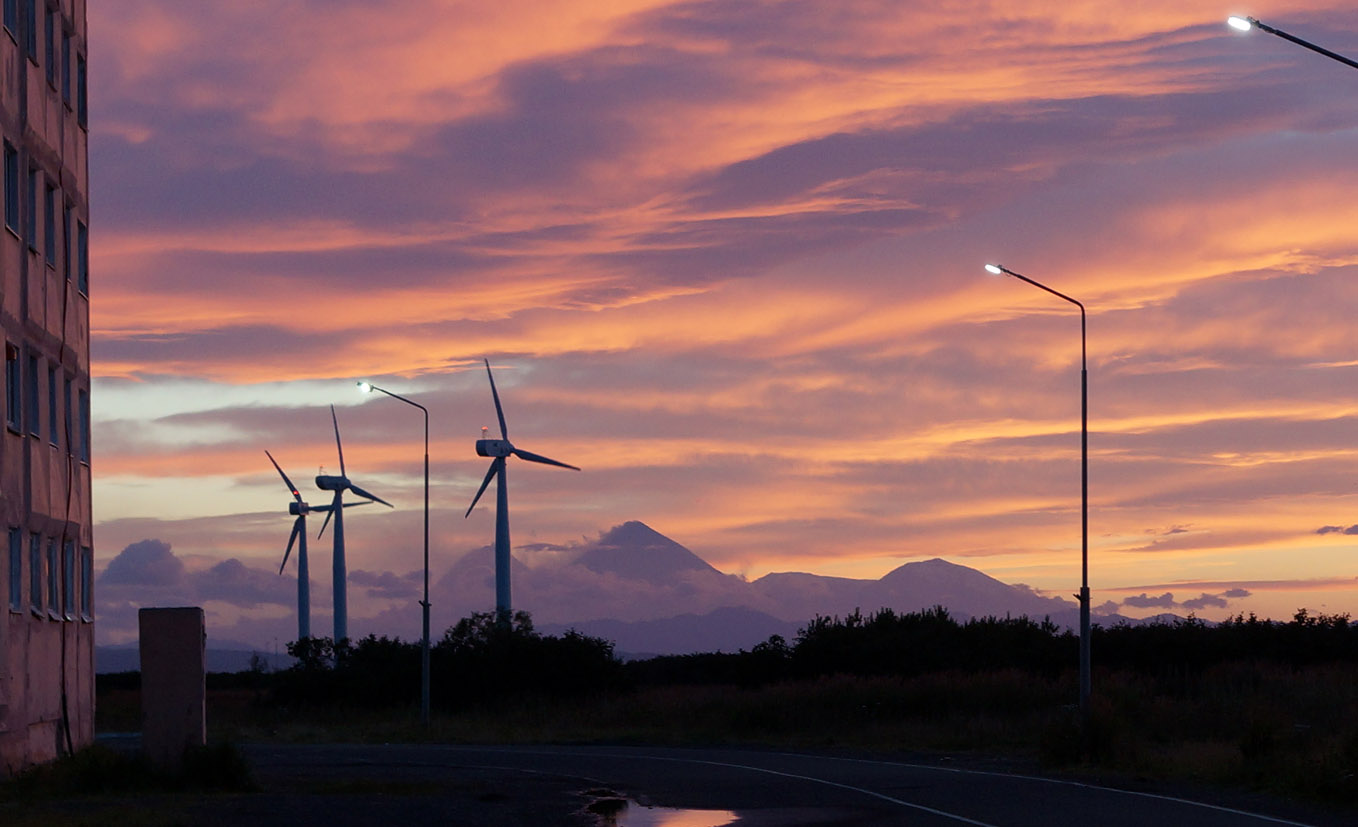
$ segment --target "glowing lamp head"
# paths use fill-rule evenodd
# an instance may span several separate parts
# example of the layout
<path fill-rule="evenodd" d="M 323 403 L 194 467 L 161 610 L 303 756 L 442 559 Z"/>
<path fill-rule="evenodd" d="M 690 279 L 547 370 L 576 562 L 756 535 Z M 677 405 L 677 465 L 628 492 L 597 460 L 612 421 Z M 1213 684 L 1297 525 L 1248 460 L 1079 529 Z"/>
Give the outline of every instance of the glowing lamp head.
<path fill-rule="evenodd" d="M 1253 26 L 1253 22 L 1250 18 L 1238 16 L 1230 16 L 1227 21 L 1228 25 L 1235 29 L 1243 32 L 1250 31 Z"/>
<path fill-rule="evenodd" d="M 371 384 L 365 381 L 357 381 L 357 387 L 361 393 L 370 393 L 374 387 Z"/>
<path fill-rule="evenodd" d="M 1001 266 L 987 263 L 984 267 L 986 271 L 994 275 L 999 275 L 1003 273 L 1003 269 Z"/>

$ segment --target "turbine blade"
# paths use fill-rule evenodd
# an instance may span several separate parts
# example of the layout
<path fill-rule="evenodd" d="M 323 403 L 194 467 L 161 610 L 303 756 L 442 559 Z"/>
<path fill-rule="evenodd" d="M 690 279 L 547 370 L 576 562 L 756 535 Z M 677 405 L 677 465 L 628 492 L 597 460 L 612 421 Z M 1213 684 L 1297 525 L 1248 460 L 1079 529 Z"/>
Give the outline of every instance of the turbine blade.
<path fill-rule="evenodd" d="M 579 471 L 581 469 L 575 466 L 548 458 L 544 456 L 520 449 L 515 448 L 512 452 L 514 455 L 528 461 L 551 465 Z"/>
<path fill-rule="evenodd" d="M 492 462 L 488 471 L 480 487 L 467 511 L 464 515 L 464 519 L 469 516 L 471 512 L 488 486 L 491 480 L 497 472 L 499 468 L 499 464 L 503 462 L 503 458 L 496 458 Z"/>
<path fill-rule="evenodd" d="M 325 507 L 326 517 L 318 535 L 318 540 L 323 534 L 328 524 L 336 509 L 343 507 L 341 496 L 343 491 L 336 491 L 332 503 L 329 507 Z"/>
<path fill-rule="evenodd" d="M 348 489 L 359 496 L 367 498 L 369 500 L 381 503 L 390 507 L 395 508 L 390 503 L 382 499 L 351 483 Z"/>
<path fill-rule="evenodd" d="M 347 508 L 373 504 L 373 502 L 369 500 L 361 500 L 363 501 L 351 502 L 343 502 L 341 507 Z M 324 510 L 329 511 L 329 507 L 325 507 Z M 312 509 L 316 511 L 321 509 Z"/>
<path fill-rule="evenodd" d="M 297 488 L 290 480 L 270 453 L 266 449 L 266 454 L 299 504 L 303 501 Z"/>
<path fill-rule="evenodd" d="M 341 477 L 347 477 L 342 449 L 342 445 L 335 410 L 332 403 L 331 409 L 335 432 L 340 465 L 341 469 Z"/>
<path fill-rule="evenodd" d="M 486 367 L 499 422 L 502 438 L 508 442 L 507 427 L 500 400 L 498 395 L 489 364 L 488 359 L 484 359 Z"/>
<path fill-rule="evenodd" d="M 298 519 L 294 522 L 294 526 L 292 531 L 286 548 L 284 557 L 280 565 L 279 574 L 283 573 L 291 551 L 298 536 L 304 532 L 304 528 L 305 516 L 299 515 Z"/>

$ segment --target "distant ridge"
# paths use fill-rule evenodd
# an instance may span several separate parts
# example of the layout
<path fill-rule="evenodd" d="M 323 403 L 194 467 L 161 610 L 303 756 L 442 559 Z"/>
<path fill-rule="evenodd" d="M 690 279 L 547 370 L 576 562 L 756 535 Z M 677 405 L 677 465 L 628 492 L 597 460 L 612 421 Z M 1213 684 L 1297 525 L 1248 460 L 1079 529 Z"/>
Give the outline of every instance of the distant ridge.
<path fill-rule="evenodd" d="M 845 614 L 857 608 L 865 612 L 888 608 L 902 612 L 918 611 L 941 605 L 959 619 L 990 615 L 1005 616 L 1055 617 L 1075 607 L 1072 602 L 1040 595 L 1026 586 L 1006 584 L 974 569 L 937 558 L 904 564 L 877 580 L 861 580 L 800 573 L 772 573 L 751 583 L 751 590 L 765 601 L 766 610 L 784 620 L 805 621 L 817 615 Z"/>
<path fill-rule="evenodd" d="M 285 653 L 277 654 L 244 648 L 221 649 L 210 647 L 206 649 L 207 672 L 220 673 L 234 673 L 251 669 L 252 659 L 256 658 L 269 670 L 276 671 L 288 668 L 296 661 Z M 128 646 L 95 646 L 96 674 L 140 672 L 139 648 L 135 644 Z M 245 646 L 232 641 L 231 645 Z"/>
<path fill-rule="evenodd" d="M 971 617 L 999 614 L 1039 616 L 1060 612 L 1070 608 L 1070 603 L 1058 598 L 1043 597 L 1026 586 L 1006 584 L 975 569 L 935 558 L 925 561 L 906 563 L 883 576 L 878 582 L 885 591 L 899 602 L 918 602 L 921 590 L 927 589 L 935 604 L 946 606 L 955 612 Z"/>
<path fill-rule="evenodd" d="M 640 521 L 627 521 L 573 545 L 525 545 L 516 549 L 514 608 L 530 611 L 536 628 L 545 632 L 576 630 L 615 641 L 618 653 L 678 654 L 746 649 L 778 633 L 791 640 L 800 628 L 818 616 L 845 616 L 859 609 L 866 615 L 884 608 L 900 613 L 920 612 L 941 605 L 958 621 L 984 616 L 1046 618 L 1061 627 L 1074 628 L 1079 621 L 1076 601 L 1042 594 L 1023 584 L 1008 584 L 967 566 L 936 558 L 903 564 L 878 579 L 831 577 L 802 572 L 774 572 L 752 581 L 718 570 L 692 551 Z M 448 622 L 492 607 L 493 581 L 490 547 L 471 550 L 441 575 L 433 601 Z M 1107 625 L 1127 620 L 1116 615 L 1097 614 L 1094 621 Z"/>
<path fill-rule="evenodd" d="M 791 644 L 800 626 L 745 607 L 724 607 L 702 615 L 688 614 L 656 620 L 627 622 L 616 620 L 596 620 L 575 624 L 553 624 L 543 627 L 542 631 L 549 634 L 560 634 L 570 629 L 587 635 L 604 638 L 615 643 L 615 650 L 622 658 L 635 659 L 664 654 L 683 654 L 695 652 L 734 652 L 750 649 L 774 635 L 781 635 Z"/>
<path fill-rule="evenodd" d="M 974 569 L 938 558 L 904 564 L 877 580 L 830 577 L 801 572 L 771 573 L 752 582 L 719 571 L 689 549 L 639 521 L 627 521 L 601 533 L 597 539 L 574 547 L 575 555 L 559 565 L 538 569 L 521 581 L 525 587 L 520 605 L 534 612 L 539 630 L 554 632 L 570 628 L 614 641 L 620 654 L 676 654 L 747 649 L 777 633 L 791 640 L 801 626 L 818 616 L 844 616 L 857 609 L 869 614 L 885 607 L 904 614 L 943 605 L 958 620 L 987 615 L 1049 617 L 1060 625 L 1076 615 L 1075 602 L 1040 595 L 1027 586 L 1007 584 Z"/>

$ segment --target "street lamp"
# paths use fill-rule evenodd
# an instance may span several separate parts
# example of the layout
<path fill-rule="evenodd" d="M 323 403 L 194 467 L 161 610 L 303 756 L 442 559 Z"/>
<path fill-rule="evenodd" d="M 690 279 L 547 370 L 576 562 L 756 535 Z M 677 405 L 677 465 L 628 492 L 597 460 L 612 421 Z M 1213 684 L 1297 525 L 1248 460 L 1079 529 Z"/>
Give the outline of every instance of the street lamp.
<path fill-rule="evenodd" d="M 376 391 L 420 409 L 424 416 L 424 515 L 423 538 L 423 599 L 420 603 L 422 611 L 421 683 L 421 723 L 427 727 L 430 721 L 430 612 L 429 589 L 429 416 L 427 408 L 405 397 L 364 381 L 356 382 L 362 393 Z"/>
<path fill-rule="evenodd" d="M 1227 19 L 1228 26 L 1243 32 L 1256 28 L 1309 49 L 1353 68 L 1358 68 L 1358 62 L 1283 31 L 1265 24 L 1253 17 L 1232 16 Z"/>
<path fill-rule="evenodd" d="M 1090 627 L 1091 598 L 1088 582 L 1088 520 L 1087 379 L 1086 314 L 1084 305 L 1075 299 L 1005 267 L 994 264 L 985 264 L 985 270 L 996 275 L 1005 274 L 1020 280 L 1076 305 L 1079 309 L 1081 321 L 1081 462 L 1082 484 L 1082 554 L 1081 558 L 1082 576 L 1080 592 L 1077 596 L 1080 607 L 1080 652 L 1079 705 L 1082 713 L 1088 715 L 1091 690 Z"/>

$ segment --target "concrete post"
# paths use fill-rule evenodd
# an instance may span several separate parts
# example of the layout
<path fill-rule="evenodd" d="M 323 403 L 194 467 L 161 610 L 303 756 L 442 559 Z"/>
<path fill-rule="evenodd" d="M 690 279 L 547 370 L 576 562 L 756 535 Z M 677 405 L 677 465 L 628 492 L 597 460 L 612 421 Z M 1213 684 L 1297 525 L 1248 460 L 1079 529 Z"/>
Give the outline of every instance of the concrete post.
<path fill-rule="evenodd" d="M 144 608 L 139 610 L 143 750 L 156 765 L 169 769 L 176 769 L 181 765 L 186 749 L 206 744 L 206 644 L 204 611 L 197 607 L 181 608 Z"/>

